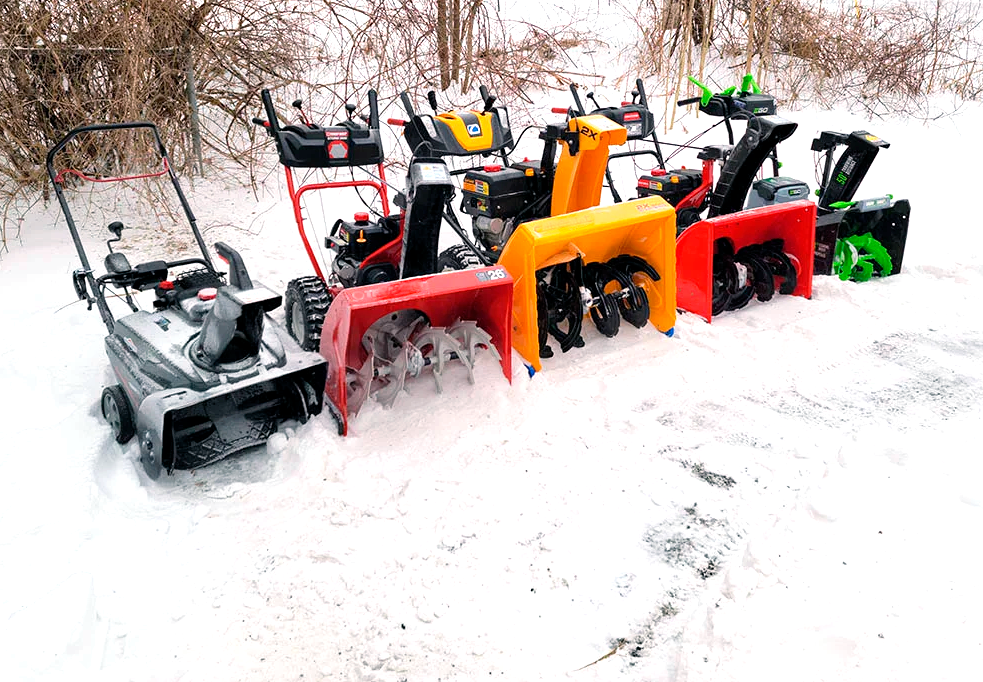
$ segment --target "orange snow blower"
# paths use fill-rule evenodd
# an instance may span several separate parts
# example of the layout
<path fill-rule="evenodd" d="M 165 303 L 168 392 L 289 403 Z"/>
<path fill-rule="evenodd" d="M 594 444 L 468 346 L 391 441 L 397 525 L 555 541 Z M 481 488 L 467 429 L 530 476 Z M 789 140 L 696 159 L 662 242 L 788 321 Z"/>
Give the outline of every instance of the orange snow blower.
<path fill-rule="evenodd" d="M 327 393 L 338 410 L 339 433 L 347 434 L 349 419 L 371 395 L 389 407 L 403 389 L 407 376 L 416 377 L 429 368 L 440 391 L 445 368 L 453 361 L 464 364 L 470 381 L 479 350 L 488 350 L 499 360 L 504 376 L 511 382 L 511 327 L 512 279 L 504 268 L 492 266 L 466 273 L 438 273 L 437 244 L 444 205 L 454 190 L 447 167 L 441 159 L 415 158 L 409 165 L 405 190 L 395 196 L 400 213 L 389 215 L 376 91 L 368 91 L 369 114 L 355 121 L 355 106 L 346 104 L 347 119 L 329 127 L 311 123 L 298 99 L 293 104 L 301 113 L 301 124 L 280 126 L 269 90 L 261 92 L 267 119 L 252 119 L 273 137 L 285 175 L 297 225 L 316 275 L 290 281 L 285 298 L 288 331 L 306 348 L 316 348 L 328 362 Z M 355 214 L 353 220 L 337 219 L 323 241 L 331 262 L 322 267 L 308 237 L 316 228 L 305 219 L 304 196 L 317 191 L 363 187 L 376 190 L 381 205 Z M 319 173 L 339 168 L 351 171 L 353 180 L 294 180 L 294 168 Z M 378 173 L 356 181 L 354 171 L 374 167 Z"/>
<path fill-rule="evenodd" d="M 574 116 L 568 108 L 553 109 L 567 118 L 539 129 L 544 145 L 541 160 L 510 161 L 507 154 L 513 147 L 505 108 L 494 106 L 495 98 L 481 87 L 484 111 L 454 111 L 433 116 L 417 113 L 404 92 L 402 96 L 409 120 L 389 122 L 404 125 L 406 140 L 414 152 L 438 156 L 473 156 L 497 154 L 502 161 L 463 170 L 461 212 L 472 217 L 473 239 L 460 224 L 449 202 L 444 217 L 463 241 L 440 254 L 443 266 L 462 269 L 478 263 L 503 265 L 515 280 L 512 322 L 513 345 L 531 368 L 541 370 L 541 359 L 553 356 L 550 337 L 557 341 L 562 352 L 585 345 L 581 334 L 583 317 L 588 315 L 601 333 L 609 338 L 619 332 L 621 319 L 639 328 L 649 322 L 671 336 L 675 321 L 675 218 L 671 207 L 662 199 L 633 202 L 632 206 L 598 208 L 610 145 L 624 144 L 627 134 L 625 127 L 603 116 Z M 461 135 L 486 139 L 487 146 L 471 144 Z M 436 111 L 435 98 L 430 95 L 430 105 Z"/>

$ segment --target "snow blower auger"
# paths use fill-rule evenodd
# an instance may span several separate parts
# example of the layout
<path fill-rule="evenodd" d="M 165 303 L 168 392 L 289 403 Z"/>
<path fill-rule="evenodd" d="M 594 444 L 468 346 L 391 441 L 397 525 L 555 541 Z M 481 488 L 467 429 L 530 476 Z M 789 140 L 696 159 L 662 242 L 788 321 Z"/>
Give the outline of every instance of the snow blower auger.
<path fill-rule="evenodd" d="M 72 274 L 77 297 L 97 307 L 109 333 L 105 340 L 106 351 L 118 383 L 103 390 L 101 408 L 119 444 L 137 437 L 144 469 L 151 478 L 180 469 L 196 469 L 253 446 L 262 445 L 283 420 L 304 421 L 322 411 L 326 363 L 319 355 L 302 350 L 267 314 L 281 304 L 279 295 L 252 281 L 239 254 L 225 243 L 214 244 L 218 255 L 229 264 L 228 284 L 213 265 L 194 216 L 175 175 L 156 127 L 148 121 L 85 126 L 73 129 L 47 152 L 47 170 L 83 266 Z M 158 260 L 131 266 L 125 255 L 111 245 L 123 239 L 124 225 L 119 221 L 110 222 L 104 275 L 96 276 L 89 263 L 65 194 L 65 180 L 68 175 L 85 182 L 113 182 L 165 176 L 171 181 L 201 254 L 172 261 Z M 158 172 L 124 177 L 107 177 L 70 168 L 55 172 L 55 156 L 80 135 L 144 128 L 151 133 L 163 167 Z M 107 286 L 120 291 L 131 312 L 117 319 L 107 303 Z M 154 290 L 153 312 L 139 309 L 133 293 Z"/>
<path fill-rule="evenodd" d="M 611 337 L 619 332 L 621 318 L 639 329 L 649 321 L 663 333 L 672 336 L 676 318 L 675 216 L 670 206 L 659 197 L 602 207 L 596 207 L 521 224 L 508 241 L 499 260 L 515 279 L 512 338 L 513 346 L 535 371 L 542 370 L 541 358 L 553 357 L 549 336 L 556 340 L 562 353 L 584 344 L 581 332 L 584 315 L 588 315 L 602 335 Z"/>
<path fill-rule="evenodd" d="M 793 133 L 798 125 L 775 115 L 774 98 L 759 92 L 752 79 L 746 77 L 739 93 L 732 89 L 715 95 L 703 86 L 703 96 L 679 101 L 680 107 L 696 103 L 705 114 L 723 118 L 731 144 L 704 146 L 697 155 L 703 168 L 672 170 L 658 168 L 638 180 L 638 197 L 661 196 L 675 207 L 677 222 L 677 300 L 679 307 L 711 320 L 713 315 L 743 307 L 754 298 L 764 302 L 778 294 L 811 297 L 816 206 L 804 198 L 809 188 L 800 191 L 803 199 L 745 211 L 745 199 L 760 167 L 770 159 L 776 174 L 778 167 L 776 146 Z M 746 130 L 735 146 L 731 120 L 747 120 Z M 719 179 L 714 187 L 714 165 L 721 164 Z"/>
<path fill-rule="evenodd" d="M 503 264 L 515 280 L 512 332 L 513 345 L 535 372 L 541 369 L 540 359 L 553 356 L 548 337 L 556 339 L 562 352 L 583 345 L 582 318 L 588 314 L 603 336 L 615 336 L 623 319 L 640 328 L 650 321 L 661 331 L 671 335 L 675 321 L 673 212 L 662 200 L 636 202 L 628 209 L 598 209 L 610 145 L 624 144 L 627 134 L 625 127 L 603 115 L 576 117 L 569 108 L 556 108 L 554 112 L 568 115 L 564 122 L 545 126 L 539 133 L 545 147 L 540 161 L 508 162 L 507 146 L 491 148 L 473 147 L 468 155 L 500 152 L 503 163 L 464 170 L 462 212 L 472 216 L 474 242 L 457 223 L 452 207 L 446 206 L 445 217 L 464 242 L 442 253 L 442 263 L 450 267 L 467 267 L 462 258 L 450 258 L 451 252 L 474 255 L 482 262 Z M 443 138 L 462 134 L 463 126 L 434 129 L 426 138 L 427 118 L 417 115 L 404 92 L 402 100 L 410 121 L 390 121 L 404 125 L 408 144 L 432 154 L 447 155 L 466 146 L 464 141 Z M 481 88 L 487 111 L 494 99 Z M 504 135 L 487 135 L 488 140 L 505 139 Z M 501 118 L 488 121 L 493 128 Z M 449 121 L 462 112 L 451 112 Z"/>
<path fill-rule="evenodd" d="M 898 273 L 901 269 L 907 236 L 911 204 L 906 200 L 895 200 L 891 195 L 858 201 L 852 199 L 880 149 L 889 147 L 889 143 L 865 131 L 856 131 L 849 134 L 825 131 L 812 141 L 812 151 L 825 155 L 820 183 L 814 260 L 816 273 L 826 275 L 835 274 L 842 279 L 865 281 L 873 276 L 887 276 Z M 846 147 L 833 166 L 833 153 L 841 145 Z M 857 248 L 867 253 L 858 259 L 849 257 Z M 842 265 L 847 261 L 866 264 L 856 269 L 851 265 Z M 838 253 L 847 259 L 836 257 Z"/>
<path fill-rule="evenodd" d="M 376 93 L 369 90 L 369 114 L 359 124 L 352 117 L 356 108 L 347 104 L 348 119 L 335 126 L 320 127 L 302 116 L 302 125 L 279 126 L 269 90 L 261 91 L 267 120 L 253 119 L 273 137 L 285 172 L 297 223 L 316 275 L 292 281 L 287 292 L 288 329 L 304 344 L 318 349 L 329 365 L 325 391 L 339 410 L 339 434 L 347 434 L 349 418 L 355 415 L 367 396 L 374 395 L 385 405 L 391 405 L 403 387 L 407 376 L 416 376 L 428 367 L 440 389 L 444 365 L 451 360 L 464 365 L 472 382 L 476 351 L 488 349 L 499 361 L 505 376 L 511 382 L 511 324 L 512 279 L 502 267 L 486 267 L 465 273 L 438 273 L 437 245 L 443 210 L 454 190 L 447 166 L 438 158 L 413 158 L 409 165 L 406 189 L 395 197 L 401 213 L 388 215 Z M 309 243 L 301 200 L 307 192 L 349 187 L 374 187 L 381 197 L 381 213 L 373 220 L 368 213 L 356 214 L 353 221 L 337 220 L 323 243 L 334 256 L 326 277 Z M 377 166 L 378 177 L 370 180 L 326 181 L 295 185 L 292 168 L 326 169 Z M 367 141 L 362 153 L 355 153 L 358 140 Z"/>

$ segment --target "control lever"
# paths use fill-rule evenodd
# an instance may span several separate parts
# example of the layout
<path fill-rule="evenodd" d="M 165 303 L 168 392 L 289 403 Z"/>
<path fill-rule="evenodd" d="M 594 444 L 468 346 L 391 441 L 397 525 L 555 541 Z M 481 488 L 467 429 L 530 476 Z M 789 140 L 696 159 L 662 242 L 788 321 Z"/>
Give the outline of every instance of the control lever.
<path fill-rule="evenodd" d="M 305 114 L 302 108 L 303 100 L 301 99 L 295 99 L 291 104 L 291 106 L 297 109 L 299 113 L 302 122 L 309 127 L 311 127 L 310 121 Z"/>

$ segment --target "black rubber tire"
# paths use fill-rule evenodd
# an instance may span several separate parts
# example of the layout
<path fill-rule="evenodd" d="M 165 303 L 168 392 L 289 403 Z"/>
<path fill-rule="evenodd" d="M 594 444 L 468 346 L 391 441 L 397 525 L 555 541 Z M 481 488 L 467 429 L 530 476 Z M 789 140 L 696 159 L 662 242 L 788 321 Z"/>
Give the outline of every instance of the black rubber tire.
<path fill-rule="evenodd" d="M 323 322 L 332 299 L 325 283 L 315 275 L 292 280 L 288 285 L 284 298 L 285 314 L 285 325 L 288 332 L 304 350 L 311 351 L 319 350 Z"/>
<path fill-rule="evenodd" d="M 677 237 L 689 227 L 695 224 L 701 220 L 701 210 L 690 208 L 685 208 L 677 212 Z"/>
<path fill-rule="evenodd" d="M 104 388 L 101 400 L 101 407 L 102 415 L 111 426 L 116 442 L 123 444 L 132 439 L 136 431 L 132 408 L 120 384 Z"/>
<path fill-rule="evenodd" d="M 438 255 L 437 272 L 443 272 L 447 270 L 463 270 L 483 267 L 484 263 L 473 251 L 464 244 L 457 244 L 446 249 Z"/>

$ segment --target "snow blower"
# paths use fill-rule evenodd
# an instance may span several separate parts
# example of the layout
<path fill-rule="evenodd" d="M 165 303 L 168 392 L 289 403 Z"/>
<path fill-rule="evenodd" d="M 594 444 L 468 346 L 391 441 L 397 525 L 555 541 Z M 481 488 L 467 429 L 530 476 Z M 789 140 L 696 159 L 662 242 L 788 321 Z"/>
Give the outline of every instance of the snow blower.
<path fill-rule="evenodd" d="M 433 125 L 434 117 L 417 113 L 404 92 L 402 98 L 409 120 L 390 122 L 404 125 L 410 148 L 441 156 L 476 156 L 497 153 L 503 162 L 463 170 L 461 212 L 472 217 L 473 240 L 462 228 L 449 202 L 444 217 L 463 241 L 442 253 L 441 265 L 452 268 L 469 267 L 474 261 L 504 265 L 515 281 L 512 325 L 513 345 L 531 368 L 541 370 L 541 359 L 554 355 L 548 339 L 554 338 L 563 352 L 583 345 L 582 320 L 587 314 L 605 337 L 619 332 L 621 318 L 639 328 L 650 322 L 670 336 L 675 323 L 674 250 L 674 217 L 671 207 L 658 198 L 621 208 L 598 208 L 610 146 L 625 143 L 627 128 L 602 115 L 577 117 L 567 108 L 553 109 L 567 118 L 539 129 L 544 148 L 541 160 L 509 161 L 511 135 L 493 132 L 508 117 L 482 86 L 484 111 L 455 111 L 437 116 L 446 126 Z M 494 111 L 496 115 L 486 120 L 491 132 L 482 134 L 489 147 L 456 138 L 468 134 L 468 121 Z"/>
<path fill-rule="evenodd" d="M 738 92 L 736 87 L 717 94 L 691 78 L 703 91 L 702 96 L 678 101 L 679 107 L 697 103 L 702 112 L 720 119 L 726 127 L 730 144 L 704 146 L 698 152 L 701 169 L 667 169 L 664 164 L 638 179 L 638 197 L 661 196 L 676 209 L 677 305 L 710 321 L 714 315 L 746 306 L 751 300 L 768 301 L 777 294 L 811 297 L 816 206 L 807 200 L 808 188 L 789 188 L 786 194 L 788 202 L 762 209 L 745 209 L 745 199 L 761 166 L 770 160 L 776 173 L 779 167 L 776 146 L 793 133 L 798 125 L 775 115 L 775 101 L 771 96 L 760 92 L 749 75 Z M 744 135 L 734 144 L 733 120 L 747 120 Z M 635 83 L 641 106 L 645 103 L 641 79 Z M 714 167 L 720 165 L 719 178 L 714 186 Z M 660 161 L 662 156 L 657 140 L 655 152 Z M 646 150 L 637 150 L 621 156 L 638 155 Z"/>
<path fill-rule="evenodd" d="M 815 272 L 825 275 L 835 274 L 845 280 L 865 281 L 873 276 L 888 276 L 900 272 L 906 243 L 911 206 L 907 200 L 896 200 L 890 195 L 857 201 L 853 197 L 879 150 L 891 146 L 887 142 L 865 131 L 856 131 L 849 134 L 825 131 L 812 141 L 812 151 L 825 156 L 818 194 L 818 215 L 816 231 Z M 845 146 L 834 166 L 833 159 L 835 148 Z M 857 268 L 858 263 L 866 264 Z"/>
<path fill-rule="evenodd" d="M 109 333 L 104 343 L 118 383 L 103 390 L 101 408 L 119 444 L 138 438 L 143 467 L 151 478 L 180 469 L 196 469 L 253 446 L 262 445 L 282 421 L 293 419 L 303 422 L 322 411 L 326 363 L 319 355 L 302 350 L 267 314 L 281 304 L 279 295 L 252 281 L 239 254 L 225 243 L 214 244 L 218 255 L 229 264 L 228 280 L 215 268 L 155 125 L 146 121 L 75 127 L 47 153 L 47 170 L 83 266 L 72 274 L 77 297 L 98 308 Z M 116 182 L 166 176 L 170 179 L 201 254 L 172 261 L 157 260 L 131 266 L 125 254 L 112 248 L 123 239 L 124 225 L 119 221 L 110 222 L 104 275 L 93 274 L 65 194 L 67 177 L 84 182 Z M 161 170 L 142 175 L 107 177 L 70 168 L 55 172 L 55 156 L 79 136 L 129 129 L 146 129 L 152 136 L 162 164 Z M 117 319 L 107 303 L 107 286 L 120 291 L 131 312 Z M 134 299 L 134 292 L 154 290 L 153 312 L 139 309 Z"/>
<path fill-rule="evenodd" d="M 329 365 L 325 391 L 341 412 L 340 434 L 347 434 L 349 420 L 370 395 L 390 407 L 402 390 L 407 376 L 418 376 L 428 367 L 440 391 L 442 374 L 451 360 L 464 365 L 472 382 L 477 351 L 488 349 L 500 362 L 504 375 L 511 382 L 511 325 L 512 279 L 502 267 L 491 266 L 471 272 L 438 274 L 438 240 L 443 210 L 454 189 L 446 164 L 439 158 L 414 157 L 409 166 L 405 189 L 394 198 L 401 212 L 389 214 L 376 92 L 368 91 L 369 114 L 355 119 L 355 105 L 346 105 L 348 118 L 330 127 L 311 123 L 298 99 L 293 106 L 301 111 L 301 124 L 280 126 L 269 90 L 261 92 L 267 119 L 252 119 L 273 137 L 285 175 L 298 229 L 316 275 L 290 281 L 286 294 L 287 329 L 305 348 L 318 349 Z M 323 242 L 332 256 L 329 268 L 322 268 L 309 240 L 302 199 L 309 192 L 362 187 L 375 189 L 381 205 L 373 219 L 368 212 L 357 212 L 351 221 L 338 218 Z M 295 182 L 294 169 L 317 171 L 374 167 L 379 175 L 359 180 Z"/>

